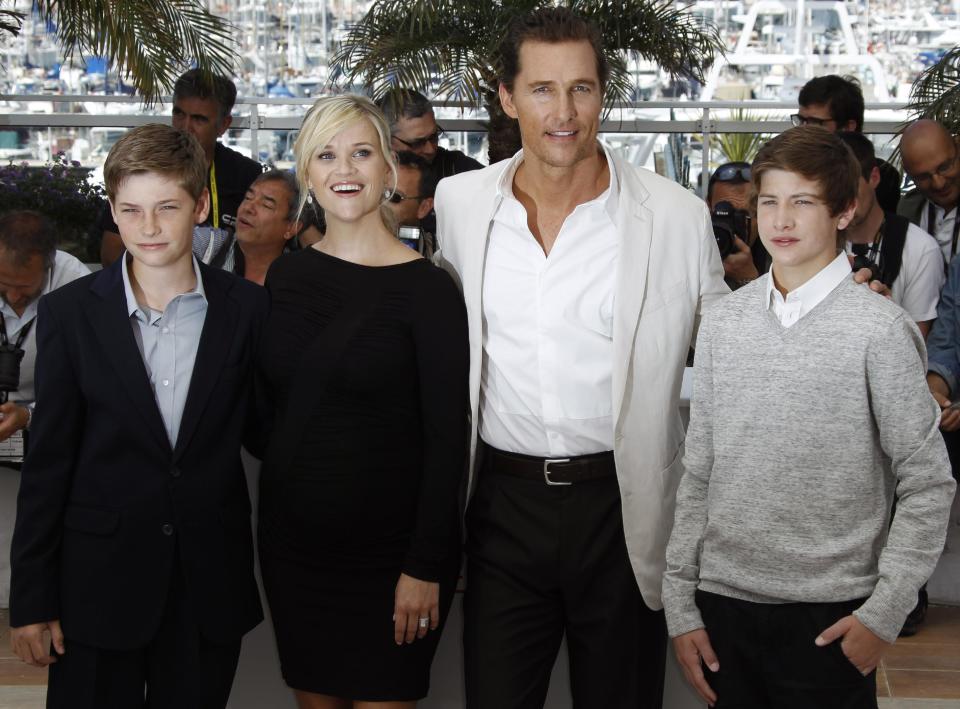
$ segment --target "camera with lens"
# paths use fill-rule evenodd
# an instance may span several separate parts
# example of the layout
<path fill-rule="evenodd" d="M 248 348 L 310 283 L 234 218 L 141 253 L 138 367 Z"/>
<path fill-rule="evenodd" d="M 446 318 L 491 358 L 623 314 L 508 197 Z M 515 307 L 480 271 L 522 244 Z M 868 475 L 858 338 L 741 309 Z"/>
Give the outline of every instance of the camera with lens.
<path fill-rule="evenodd" d="M 881 270 L 878 265 L 873 256 L 874 249 L 869 248 L 866 244 L 854 244 L 852 250 L 854 257 L 852 265 L 853 273 L 863 269 L 869 269 L 871 273 L 870 280 L 876 280 L 881 279 Z"/>
<path fill-rule="evenodd" d="M 724 259 L 736 250 L 734 236 L 738 237 L 745 241 L 749 238 L 750 226 L 750 216 L 749 211 L 735 208 L 730 202 L 722 201 L 716 204 L 711 213 L 711 220 L 717 245 L 722 259 Z"/>
<path fill-rule="evenodd" d="M 24 354 L 24 350 L 17 346 L 9 343 L 0 346 L 0 402 L 5 403 L 10 392 L 17 391 L 20 386 L 20 367 Z"/>

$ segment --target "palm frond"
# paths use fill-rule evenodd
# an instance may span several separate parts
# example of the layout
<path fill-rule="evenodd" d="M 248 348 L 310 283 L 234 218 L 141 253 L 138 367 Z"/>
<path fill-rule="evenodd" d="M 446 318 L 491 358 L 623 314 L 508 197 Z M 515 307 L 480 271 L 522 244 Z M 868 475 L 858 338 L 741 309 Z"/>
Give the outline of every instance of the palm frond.
<path fill-rule="evenodd" d="M 655 62 L 673 77 L 693 78 L 703 82 L 705 71 L 711 66 L 716 55 L 724 51 L 724 46 L 716 27 L 704 27 L 685 7 L 657 0 L 574 0 L 569 4 L 575 11 L 594 22 L 600 29 L 608 53 L 629 53 Z"/>
<path fill-rule="evenodd" d="M 949 50 L 935 63 L 922 72 L 915 81 L 911 90 L 911 100 L 907 107 L 913 118 L 930 118 L 940 121 L 955 135 L 960 133 L 960 45 Z"/>
<path fill-rule="evenodd" d="M 35 6 L 41 17 L 54 23 L 58 41 L 68 58 L 75 53 L 85 56 L 104 56 L 122 73 L 129 72 L 138 93 L 149 103 L 170 91 L 178 75 L 193 61 L 206 73 L 232 75 L 236 58 L 233 38 L 234 28 L 226 21 L 209 13 L 198 0 L 138 0 L 134 2 L 119 0 L 36 0 Z"/>
<path fill-rule="evenodd" d="M 23 21 L 26 15 L 24 13 L 13 10 L 6 10 L 0 10 L 0 34 L 5 33 L 11 36 L 17 36 L 21 30 Z"/>
<path fill-rule="evenodd" d="M 726 162 L 744 162 L 751 163 L 762 145 L 770 138 L 770 134 L 752 133 L 723 133 L 714 135 L 714 144 L 718 150 L 724 157 Z M 731 119 L 738 122 L 760 122 L 760 116 L 748 112 L 743 109 L 737 109 L 732 112 Z"/>
<path fill-rule="evenodd" d="M 495 45 L 493 38 L 499 36 L 488 23 L 495 16 L 489 9 L 492 5 L 481 3 L 456 3 L 449 0 L 384 0 L 374 4 L 360 21 L 352 27 L 332 62 L 334 73 L 343 73 L 347 83 L 363 83 L 377 99 L 392 86 L 405 86 L 426 89 L 438 75 L 444 88 L 443 95 L 459 99 L 478 97 L 483 88 L 483 76 L 490 73 L 490 61 Z"/>
<path fill-rule="evenodd" d="M 538 8 L 555 5 L 555 0 L 377 0 L 359 22 L 351 28 L 332 62 L 333 74 L 343 76 L 346 84 L 362 84 L 377 100 L 392 87 L 412 88 L 448 99 L 468 100 L 487 107 L 490 118 L 489 156 L 492 161 L 513 153 L 520 142 L 515 123 L 503 114 L 496 91 L 499 44 L 511 21 Z M 635 87 L 626 62 L 629 53 L 655 61 L 672 76 L 703 80 L 703 71 L 724 48 L 715 28 L 703 30 L 691 13 L 662 0 L 566 0 L 567 5 L 600 27 L 612 72 L 606 95 L 607 112 L 631 98 Z"/>
<path fill-rule="evenodd" d="M 427 89 L 437 76 L 442 77 L 433 93 L 449 98 L 472 98 L 481 104 L 481 94 L 496 73 L 496 57 L 498 45 L 512 19 L 553 3 L 548 0 L 503 0 L 499 3 L 481 0 L 382 0 L 374 3 L 364 17 L 348 33 L 333 61 L 334 73 L 344 74 L 348 83 L 363 83 L 377 98 L 393 85 Z M 632 87 L 625 60 L 627 52 L 655 61 L 672 76 L 703 79 L 703 71 L 724 48 L 715 28 L 703 29 L 689 12 L 658 0 L 570 0 L 570 7 L 597 24 L 607 44 L 605 48 L 613 68 L 608 99 L 613 104 L 629 98 Z"/>

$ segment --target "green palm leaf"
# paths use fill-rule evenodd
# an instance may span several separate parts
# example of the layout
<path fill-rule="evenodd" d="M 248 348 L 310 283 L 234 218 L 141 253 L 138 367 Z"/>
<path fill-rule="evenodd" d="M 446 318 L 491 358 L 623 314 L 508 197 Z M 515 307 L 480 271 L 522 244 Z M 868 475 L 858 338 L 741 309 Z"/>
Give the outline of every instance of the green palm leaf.
<path fill-rule="evenodd" d="M 0 10 L 0 34 L 5 33 L 16 36 L 20 32 L 25 14 L 14 10 Z"/>
<path fill-rule="evenodd" d="M 960 47 L 954 47 L 945 53 L 942 58 L 922 72 L 915 81 L 911 90 L 911 101 L 907 108 L 912 113 L 914 118 L 932 118 L 941 122 L 955 135 L 960 133 Z"/>
<path fill-rule="evenodd" d="M 553 3 L 546 0 L 378 0 L 349 32 L 333 60 L 334 74 L 343 75 L 345 83 L 362 85 L 377 99 L 393 87 L 411 87 L 450 100 L 467 100 L 478 106 L 485 105 L 491 118 L 491 161 L 512 153 L 517 131 L 500 109 L 497 93 L 497 49 L 512 19 Z M 715 29 L 702 29 L 695 18 L 686 11 L 659 0 L 567 0 L 566 5 L 599 25 L 612 70 L 606 98 L 608 109 L 630 98 L 633 86 L 625 60 L 629 53 L 654 61 L 673 76 L 703 79 L 703 72 L 724 47 Z M 515 137 L 502 140 L 493 134 L 502 130 Z M 494 149 L 503 142 L 506 154 Z"/>

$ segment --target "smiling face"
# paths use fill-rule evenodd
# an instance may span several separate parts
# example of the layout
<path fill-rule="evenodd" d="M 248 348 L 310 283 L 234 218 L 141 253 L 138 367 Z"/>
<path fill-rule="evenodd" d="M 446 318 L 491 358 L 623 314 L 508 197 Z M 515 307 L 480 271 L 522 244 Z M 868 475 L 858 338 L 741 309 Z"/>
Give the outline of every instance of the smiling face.
<path fill-rule="evenodd" d="M 111 210 L 125 247 L 134 260 L 147 267 L 162 269 L 179 266 L 191 257 L 194 226 L 206 218 L 209 203 L 207 190 L 203 192 L 198 200 L 194 200 L 175 178 L 156 172 L 143 172 L 128 176 L 119 184 L 111 204 Z"/>
<path fill-rule="evenodd" d="M 948 210 L 953 208 L 960 200 L 960 152 L 956 143 L 946 131 L 938 130 L 928 130 L 921 140 L 913 140 L 904 143 L 902 150 L 902 160 L 904 169 L 914 182 L 919 190 L 927 199 Z"/>
<path fill-rule="evenodd" d="M 811 180 L 797 173 L 779 169 L 769 169 L 762 174 L 758 192 L 757 221 L 760 238 L 772 258 L 774 275 L 778 284 L 789 290 L 793 290 L 809 280 L 832 261 L 838 254 L 838 230 L 846 228 L 854 214 L 856 202 L 851 203 L 840 215 L 832 216 L 822 196 L 822 187 L 817 181 Z"/>
<path fill-rule="evenodd" d="M 349 124 L 338 133 L 325 145 L 320 147 L 311 157 L 307 171 L 307 184 L 324 210 L 328 226 L 337 222 L 354 223 L 369 220 L 380 221 L 379 210 L 390 173 L 390 168 L 381 151 L 379 135 L 370 120 L 360 119 Z"/>
<path fill-rule="evenodd" d="M 519 52 L 519 71 L 514 80 L 512 94 L 501 83 L 500 96 L 506 114 L 519 120 L 525 161 L 535 161 L 554 168 L 570 168 L 585 160 L 596 157 L 597 149 L 596 137 L 599 128 L 602 96 L 595 55 L 589 41 L 550 43 L 530 41 L 522 43 Z"/>
<path fill-rule="evenodd" d="M 237 211 L 236 237 L 241 246 L 275 246 L 278 250 L 282 250 L 287 240 L 293 236 L 296 230 L 296 222 L 287 219 L 291 206 L 290 201 L 292 195 L 286 185 L 280 180 L 260 180 L 251 185 Z"/>

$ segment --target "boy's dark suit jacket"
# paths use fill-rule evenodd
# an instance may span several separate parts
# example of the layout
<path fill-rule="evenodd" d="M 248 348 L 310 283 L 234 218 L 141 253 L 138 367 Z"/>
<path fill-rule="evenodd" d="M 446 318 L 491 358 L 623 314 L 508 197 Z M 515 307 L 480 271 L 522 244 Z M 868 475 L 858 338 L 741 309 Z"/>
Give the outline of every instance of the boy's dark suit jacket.
<path fill-rule="evenodd" d="M 131 328 L 119 261 L 109 268 L 74 282 L 42 298 L 38 309 L 37 407 L 30 433 L 30 448 L 23 467 L 12 553 L 11 625 L 15 627 L 60 618 L 66 639 L 101 648 L 131 649 L 148 644 L 162 619 L 175 562 L 181 565 L 186 591 L 207 640 L 235 641 L 263 618 L 253 571 L 251 509 L 240 454 L 253 377 L 254 351 L 268 306 L 265 290 L 227 273 L 200 265 L 208 307 L 176 445 L 172 450 Z"/>

